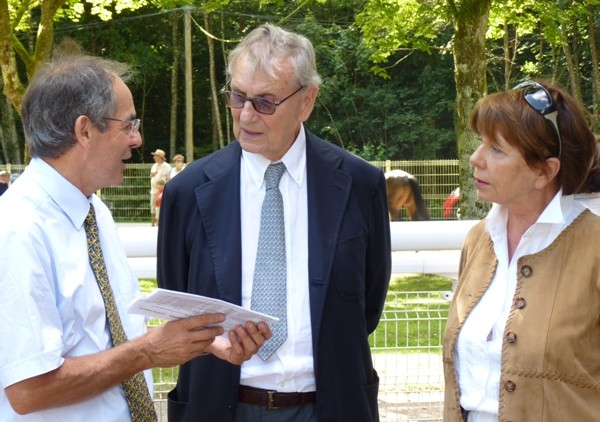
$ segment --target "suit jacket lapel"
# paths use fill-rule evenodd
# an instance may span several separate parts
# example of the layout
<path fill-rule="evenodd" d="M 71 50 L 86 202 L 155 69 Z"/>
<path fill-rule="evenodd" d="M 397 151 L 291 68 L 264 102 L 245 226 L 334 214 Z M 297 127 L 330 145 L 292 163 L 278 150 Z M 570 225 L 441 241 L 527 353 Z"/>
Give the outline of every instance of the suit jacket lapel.
<path fill-rule="evenodd" d="M 240 202 L 240 162 L 241 148 L 237 142 L 222 150 L 218 157 L 207 164 L 204 171 L 208 181 L 204 183 L 195 190 L 197 204 L 211 255 L 219 297 L 224 300 L 241 305 L 241 225 Z"/>
<path fill-rule="evenodd" d="M 307 131 L 307 175 L 309 255 L 309 284 L 311 311 L 311 322 L 313 334 L 313 345 L 317 351 L 317 342 L 326 294 L 330 280 L 330 274 L 333 263 L 341 225 L 349 196 L 352 180 L 350 176 L 339 169 L 343 159 L 336 151 Z"/>

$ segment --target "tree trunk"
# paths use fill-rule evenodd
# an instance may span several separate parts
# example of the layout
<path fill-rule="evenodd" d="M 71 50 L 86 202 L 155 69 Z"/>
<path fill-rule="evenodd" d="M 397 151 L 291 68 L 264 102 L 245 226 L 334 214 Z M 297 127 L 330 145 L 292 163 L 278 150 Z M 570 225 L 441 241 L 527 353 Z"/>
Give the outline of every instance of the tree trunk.
<path fill-rule="evenodd" d="M 486 84 L 485 38 L 486 33 L 491 0 L 473 0 L 463 1 L 460 8 L 456 8 L 454 2 L 449 0 L 453 14 L 455 30 L 454 47 L 454 68 L 456 92 L 456 127 L 457 133 L 461 199 L 461 214 L 463 219 L 480 219 L 484 217 L 489 209 L 489 205 L 478 201 L 472 177 L 472 170 L 468 160 L 470 156 L 478 146 L 479 142 L 476 136 L 470 131 L 468 124 L 470 115 L 477 101 L 487 93 Z"/>
<path fill-rule="evenodd" d="M 180 51 L 180 46 L 179 27 L 178 25 L 180 17 L 178 13 L 174 13 L 171 15 L 172 29 L 172 35 L 173 57 L 171 73 L 171 99 L 170 122 L 170 155 L 171 159 L 176 153 L 177 123 L 178 95 L 178 74 Z"/>
<path fill-rule="evenodd" d="M 593 89 L 592 118 L 592 127 L 594 131 L 597 131 L 599 120 L 600 90 L 600 71 L 599 56 L 596 36 L 595 17 L 591 10 L 588 16 L 588 32 L 590 47 L 592 66 L 592 85 Z"/>
<path fill-rule="evenodd" d="M 0 143 L 2 147 L 4 162 L 14 164 L 22 164 L 14 114 L 13 106 L 12 105 L 6 96 L 0 94 Z M 0 79 L 0 90 L 2 87 L 2 82 Z"/>
<path fill-rule="evenodd" d="M 4 94 L 20 115 L 22 99 L 25 89 L 20 79 L 17 66 L 16 55 L 18 54 L 25 66 L 28 77 L 32 76 L 35 72 L 50 56 L 52 50 L 54 35 L 53 31 L 55 14 L 64 4 L 67 0 L 40 0 L 41 14 L 34 51 L 31 55 L 13 33 L 12 28 L 17 26 L 21 19 L 30 8 L 30 0 L 21 2 L 20 9 L 15 15 L 15 21 L 11 23 L 7 0 L 0 0 L 0 65 L 4 86 Z M 29 155 L 27 146 L 25 144 L 24 159 L 25 164 L 29 162 Z"/>
<path fill-rule="evenodd" d="M 24 88 L 20 80 L 17 68 L 17 64 L 14 46 L 13 44 L 14 40 L 9 15 L 7 0 L 0 0 L 0 68 L 2 73 L 3 85 L 3 92 L 7 99 L 12 103 L 15 108 L 20 114 L 20 109 Z"/>
<path fill-rule="evenodd" d="M 184 19 L 185 71 L 185 139 L 186 161 L 189 163 L 194 160 L 193 123 L 194 119 L 193 112 L 193 97 L 192 58 L 191 14 L 192 8 L 188 6 L 184 8 Z"/>
<path fill-rule="evenodd" d="M 209 12 L 204 12 L 204 23 L 207 33 L 207 41 L 209 53 L 209 73 L 211 93 L 211 100 L 212 108 L 211 117 L 213 132 L 213 148 L 216 150 L 224 147 L 224 138 L 221 123 L 218 98 L 216 69 L 215 56 L 215 45 L 214 37 L 210 34 L 214 33 L 212 25 L 212 17 Z"/>
<path fill-rule="evenodd" d="M 565 57 L 566 64 L 569 76 L 569 80 L 571 85 L 570 90 L 574 97 L 578 100 L 583 103 L 583 99 L 581 87 L 581 79 L 579 61 L 577 52 L 578 28 L 577 21 L 573 18 L 571 21 L 571 26 L 570 28 L 561 27 L 562 46 Z M 572 31 L 572 39 L 570 43 L 568 32 L 569 28 Z"/>
<path fill-rule="evenodd" d="M 228 49 L 226 48 L 224 38 L 225 40 L 224 19 L 221 13 L 221 19 L 219 19 L 221 23 L 221 49 L 223 62 L 227 67 L 227 53 Z M 231 121 L 231 114 L 227 108 L 225 114 L 225 135 L 227 144 L 231 143 L 233 136 L 231 135 L 232 131 Z M 219 126 L 222 133 L 223 131 L 223 126 Z"/>

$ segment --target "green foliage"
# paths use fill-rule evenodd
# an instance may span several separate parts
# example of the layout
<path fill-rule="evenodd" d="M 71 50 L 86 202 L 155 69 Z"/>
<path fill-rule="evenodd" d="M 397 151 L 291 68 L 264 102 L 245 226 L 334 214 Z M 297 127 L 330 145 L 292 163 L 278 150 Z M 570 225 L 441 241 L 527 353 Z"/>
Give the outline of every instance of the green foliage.
<path fill-rule="evenodd" d="M 224 84 L 224 57 L 243 35 L 258 25 L 269 21 L 306 35 L 315 44 L 319 69 L 324 82 L 308 126 L 313 132 L 368 159 L 425 159 L 457 157 L 455 121 L 455 96 L 452 49 L 454 38 L 454 16 L 448 2 L 443 0 L 305 0 L 298 2 L 275 0 L 133 0 L 121 1 L 95 0 L 84 2 L 69 1 L 57 14 L 55 21 L 55 43 L 66 37 L 74 38 L 87 52 L 134 64 L 139 72 L 132 89 L 138 113 L 142 119 L 143 147 L 134 153 L 134 162 L 151 162 L 150 150 L 167 147 L 170 134 L 171 71 L 174 48 L 182 48 L 183 33 L 178 45 L 172 45 L 171 32 L 172 16 L 182 16 L 182 6 L 190 6 L 193 20 L 192 37 L 193 86 L 195 157 L 204 156 L 214 150 L 206 39 L 202 28 L 204 11 L 213 11 L 214 33 L 216 44 L 217 87 Z M 591 59 L 586 45 L 589 41 L 586 33 L 588 12 L 596 14 L 597 0 L 586 0 L 574 3 L 526 0 L 498 0 L 493 3 L 489 18 L 486 57 L 491 92 L 526 77 L 545 77 L 569 84 L 562 54 L 563 37 L 570 37 L 583 69 L 590 69 Z M 16 34 L 26 47 L 33 45 L 40 12 L 39 3 L 9 0 L 11 18 L 23 7 Z M 176 149 L 183 152 L 185 111 L 182 106 L 185 93 L 183 81 L 184 59 L 182 54 L 179 63 L 179 106 L 176 131 Z M 511 47 L 511 73 L 506 73 L 505 34 Z M 583 95 L 591 101 L 591 80 L 585 73 Z M 573 24 L 579 21 L 579 31 Z"/>
<path fill-rule="evenodd" d="M 148 2 L 145 0 L 89 0 L 85 2 L 75 1 L 71 0 L 66 3 L 66 6 L 58 10 L 56 16 L 57 19 L 67 19 L 73 22 L 80 22 L 83 17 L 89 13 L 97 17 L 103 21 L 109 21 L 115 16 L 127 10 L 131 11 L 147 6 Z"/>
<path fill-rule="evenodd" d="M 436 1 L 405 0 L 401 1 L 387 0 L 368 0 L 363 11 L 357 14 L 356 23 L 363 33 L 366 44 L 374 48 L 370 58 L 375 63 L 387 62 L 396 52 L 400 48 L 405 48 L 409 50 L 420 50 L 428 53 L 432 51 L 432 41 L 436 40 L 440 33 L 444 33 L 449 25 L 449 21 L 444 14 L 442 6 L 444 2 Z M 386 73 L 383 68 L 378 68 L 382 72 Z"/>

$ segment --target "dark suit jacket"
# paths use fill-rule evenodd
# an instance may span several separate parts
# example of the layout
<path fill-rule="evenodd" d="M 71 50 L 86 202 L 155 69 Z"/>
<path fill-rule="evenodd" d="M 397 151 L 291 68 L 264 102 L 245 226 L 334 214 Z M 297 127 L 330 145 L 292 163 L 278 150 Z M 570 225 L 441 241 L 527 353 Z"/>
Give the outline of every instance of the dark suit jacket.
<path fill-rule="evenodd" d="M 382 171 L 359 158 L 307 132 L 306 154 L 308 204 L 309 286 L 318 418 L 321 422 L 378 421 L 377 396 L 379 379 L 372 365 L 368 336 L 377 326 L 383 309 L 391 270 L 390 240 L 385 180 Z M 165 187 L 161 209 L 158 243 L 158 282 L 160 287 L 217 298 L 241 305 L 240 146 L 235 142 L 213 154 L 192 163 Z M 180 367 L 178 384 L 169 397 L 169 421 L 187 421 L 228 422 L 234 420 L 241 369 L 209 355 L 195 359 Z"/>

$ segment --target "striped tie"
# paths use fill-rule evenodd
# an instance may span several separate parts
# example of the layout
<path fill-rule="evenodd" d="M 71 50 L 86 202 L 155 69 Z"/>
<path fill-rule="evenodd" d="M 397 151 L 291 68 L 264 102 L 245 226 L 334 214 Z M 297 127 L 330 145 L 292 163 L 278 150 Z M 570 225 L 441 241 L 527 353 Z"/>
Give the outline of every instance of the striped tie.
<path fill-rule="evenodd" d="M 85 220 L 84 224 L 87 240 L 90 263 L 99 286 L 103 298 L 113 346 L 117 346 L 127 341 L 127 337 L 122 324 L 115 301 L 112 289 L 110 285 L 99 239 L 99 233 L 93 206 L 90 203 L 90 210 Z M 153 402 L 143 372 L 139 372 L 123 382 L 124 393 L 131 413 L 132 422 L 150 422 L 157 421 L 157 417 Z"/>

